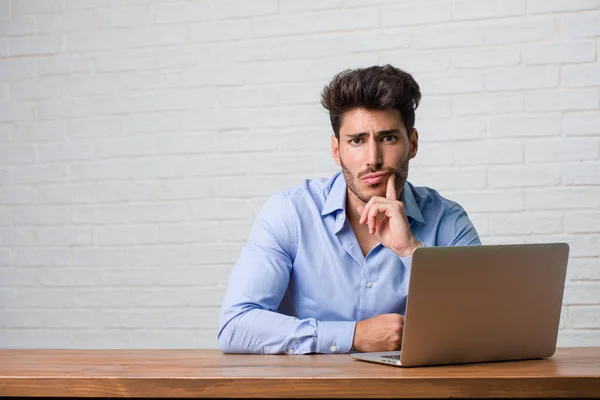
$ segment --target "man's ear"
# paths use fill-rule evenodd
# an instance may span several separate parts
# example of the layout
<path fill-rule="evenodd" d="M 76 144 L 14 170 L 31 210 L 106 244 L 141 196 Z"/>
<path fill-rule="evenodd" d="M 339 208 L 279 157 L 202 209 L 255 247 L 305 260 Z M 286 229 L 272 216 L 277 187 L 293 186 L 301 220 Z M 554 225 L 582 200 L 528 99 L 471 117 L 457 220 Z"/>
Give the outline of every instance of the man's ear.
<path fill-rule="evenodd" d="M 335 161 L 338 166 L 341 166 L 339 154 L 339 140 L 335 135 L 331 135 L 331 147 L 332 155 Z"/>
<path fill-rule="evenodd" d="M 409 137 L 410 150 L 409 157 L 410 159 L 414 158 L 417 154 L 418 150 L 418 131 L 414 128 L 413 128 Z"/>

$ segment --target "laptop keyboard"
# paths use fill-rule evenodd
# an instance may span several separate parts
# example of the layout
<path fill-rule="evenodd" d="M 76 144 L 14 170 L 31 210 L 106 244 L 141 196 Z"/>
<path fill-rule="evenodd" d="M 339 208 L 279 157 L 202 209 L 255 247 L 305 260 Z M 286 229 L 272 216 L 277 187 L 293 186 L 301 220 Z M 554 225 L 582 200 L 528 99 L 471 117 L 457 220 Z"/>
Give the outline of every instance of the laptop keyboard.
<path fill-rule="evenodd" d="M 400 355 L 385 355 L 381 357 L 383 358 L 387 358 L 396 360 L 400 360 Z"/>

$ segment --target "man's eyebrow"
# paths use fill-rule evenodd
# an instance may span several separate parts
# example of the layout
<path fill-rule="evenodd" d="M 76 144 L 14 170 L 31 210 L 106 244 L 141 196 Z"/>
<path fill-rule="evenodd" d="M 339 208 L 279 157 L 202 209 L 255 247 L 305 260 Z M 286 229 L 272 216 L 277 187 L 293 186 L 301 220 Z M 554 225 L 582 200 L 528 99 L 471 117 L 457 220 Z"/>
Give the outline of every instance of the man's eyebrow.
<path fill-rule="evenodd" d="M 389 130 L 384 130 L 376 132 L 376 136 L 382 136 L 396 134 L 401 134 L 401 131 L 398 129 L 391 129 Z M 369 134 L 366 132 L 361 132 L 357 133 L 344 135 L 351 139 L 357 139 L 367 135 Z"/>

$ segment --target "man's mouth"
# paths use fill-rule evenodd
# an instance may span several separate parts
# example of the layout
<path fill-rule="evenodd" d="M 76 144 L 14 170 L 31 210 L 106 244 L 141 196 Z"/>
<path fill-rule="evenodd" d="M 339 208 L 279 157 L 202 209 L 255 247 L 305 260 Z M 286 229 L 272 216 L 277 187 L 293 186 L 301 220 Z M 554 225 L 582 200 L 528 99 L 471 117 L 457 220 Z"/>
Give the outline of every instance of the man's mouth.
<path fill-rule="evenodd" d="M 366 184 L 371 186 L 374 185 L 380 184 L 382 182 L 386 180 L 389 174 L 388 172 L 380 172 L 376 173 L 372 173 L 365 175 L 362 179 Z"/>

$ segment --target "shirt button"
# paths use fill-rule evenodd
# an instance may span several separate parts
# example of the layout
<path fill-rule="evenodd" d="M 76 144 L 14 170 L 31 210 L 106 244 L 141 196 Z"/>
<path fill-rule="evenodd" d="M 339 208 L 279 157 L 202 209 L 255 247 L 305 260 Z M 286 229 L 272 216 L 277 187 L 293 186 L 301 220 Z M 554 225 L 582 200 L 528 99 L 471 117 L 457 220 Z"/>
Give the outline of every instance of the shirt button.
<path fill-rule="evenodd" d="M 294 350 L 293 349 L 289 349 L 288 352 L 288 354 L 294 354 Z"/>
<path fill-rule="evenodd" d="M 372 282 L 368 281 L 367 283 L 366 281 L 366 286 L 367 288 L 371 288 L 373 286 Z"/>
<path fill-rule="evenodd" d="M 332 352 L 336 352 L 337 351 L 337 347 L 335 346 L 331 346 L 330 349 Z"/>

